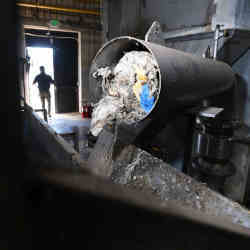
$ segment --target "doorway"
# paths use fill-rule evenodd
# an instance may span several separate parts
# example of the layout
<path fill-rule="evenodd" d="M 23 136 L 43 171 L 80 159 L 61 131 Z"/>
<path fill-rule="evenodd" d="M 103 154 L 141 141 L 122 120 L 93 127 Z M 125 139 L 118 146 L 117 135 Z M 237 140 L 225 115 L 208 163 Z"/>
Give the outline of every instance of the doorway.
<path fill-rule="evenodd" d="M 41 101 L 37 84 L 33 85 L 33 81 L 35 78 L 40 72 L 40 66 L 44 66 L 45 68 L 45 72 L 49 75 L 54 79 L 54 71 L 53 52 L 53 48 L 33 47 L 27 47 L 27 53 L 30 58 L 30 66 L 28 78 L 29 98 L 29 102 L 32 108 L 35 109 L 41 109 L 42 107 Z M 50 87 L 51 103 L 51 114 L 54 115 L 55 113 L 55 88 L 53 84 L 52 83 Z M 46 102 L 45 106 L 48 111 L 48 109 L 47 104 Z"/>
<path fill-rule="evenodd" d="M 25 38 L 27 53 L 30 58 L 30 66 L 28 76 L 28 98 L 26 98 L 31 106 L 35 109 L 41 109 L 41 102 L 37 86 L 32 85 L 34 78 L 39 72 L 39 67 L 44 64 L 46 72 L 55 80 L 56 87 L 52 84 L 50 89 L 51 99 L 51 108 L 52 114 L 68 113 L 79 112 L 79 102 L 81 87 L 80 69 L 79 52 L 79 40 L 78 33 L 71 32 L 55 31 L 44 29 L 34 29 L 25 28 Z"/>

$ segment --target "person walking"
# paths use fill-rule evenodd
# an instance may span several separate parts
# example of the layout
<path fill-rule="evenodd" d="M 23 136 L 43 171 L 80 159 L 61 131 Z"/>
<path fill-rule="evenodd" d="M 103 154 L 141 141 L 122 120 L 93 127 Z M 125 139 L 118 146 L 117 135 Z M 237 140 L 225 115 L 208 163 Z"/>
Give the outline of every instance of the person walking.
<path fill-rule="evenodd" d="M 47 100 L 48 106 L 48 116 L 51 117 L 51 98 L 49 88 L 50 90 L 50 85 L 51 83 L 55 84 L 55 82 L 51 77 L 51 76 L 45 73 L 45 68 L 46 67 L 42 66 L 40 68 L 40 74 L 37 75 L 34 80 L 33 83 L 34 84 L 37 82 L 42 105 L 42 108 L 45 109 L 45 99 Z"/>

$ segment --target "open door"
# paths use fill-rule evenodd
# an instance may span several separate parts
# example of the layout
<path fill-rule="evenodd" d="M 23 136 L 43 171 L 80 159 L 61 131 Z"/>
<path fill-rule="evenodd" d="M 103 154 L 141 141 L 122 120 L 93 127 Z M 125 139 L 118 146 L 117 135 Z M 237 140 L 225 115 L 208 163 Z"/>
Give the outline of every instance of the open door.
<path fill-rule="evenodd" d="M 65 39 L 62 38 L 58 39 L 54 39 L 54 78 L 56 83 L 55 98 L 55 109 L 56 113 L 78 112 L 79 108 L 78 107 L 78 88 L 77 84 L 78 80 L 78 44 L 76 39 Z"/>
<path fill-rule="evenodd" d="M 53 48 L 45 47 L 27 47 L 27 53 L 30 58 L 30 66 L 28 76 L 29 103 L 30 105 L 33 109 L 41 109 L 42 105 L 38 88 L 37 86 L 33 86 L 33 81 L 38 74 L 40 74 L 40 66 L 44 66 L 46 74 L 50 75 L 54 80 L 53 56 Z M 51 114 L 54 115 L 55 111 L 55 107 L 54 86 L 52 83 L 50 87 L 51 103 Z M 47 107 L 47 103 L 46 101 L 46 105 Z"/>

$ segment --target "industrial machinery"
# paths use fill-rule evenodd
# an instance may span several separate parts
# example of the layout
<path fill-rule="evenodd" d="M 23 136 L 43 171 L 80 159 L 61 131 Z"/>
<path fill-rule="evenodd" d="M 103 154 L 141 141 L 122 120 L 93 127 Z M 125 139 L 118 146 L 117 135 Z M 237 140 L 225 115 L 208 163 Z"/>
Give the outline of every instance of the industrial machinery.
<path fill-rule="evenodd" d="M 207 182 L 210 187 L 223 193 L 223 186 L 226 178 L 232 176 L 235 172 L 235 165 L 230 161 L 232 154 L 234 142 L 243 143 L 249 143 L 249 141 L 244 135 L 240 138 L 235 137 L 235 133 L 242 125 L 238 119 L 235 109 L 235 98 L 234 93 L 237 82 L 235 75 L 230 66 L 225 63 L 212 59 L 199 57 L 173 49 L 131 37 L 118 37 L 105 44 L 99 51 L 93 61 L 90 72 L 90 84 L 92 90 L 91 94 L 96 102 L 101 96 L 101 88 L 98 88 L 98 81 L 91 76 L 98 68 L 117 63 L 124 54 L 131 51 L 146 51 L 152 54 L 158 64 L 159 70 L 158 76 L 160 83 L 159 95 L 151 111 L 147 114 L 145 118 L 135 124 L 125 125 L 127 133 L 126 139 L 131 138 L 130 142 L 135 144 L 142 148 L 146 149 L 147 142 L 151 140 L 165 128 L 176 117 L 182 115 L 188 117 L 189 130 L 188 133 L 192 136 L 187 136 L 187 143 L 182 147 L 185 147 L 185 155 L 189 156 L 182 159 L 184 172 L 203 182 Z"/>

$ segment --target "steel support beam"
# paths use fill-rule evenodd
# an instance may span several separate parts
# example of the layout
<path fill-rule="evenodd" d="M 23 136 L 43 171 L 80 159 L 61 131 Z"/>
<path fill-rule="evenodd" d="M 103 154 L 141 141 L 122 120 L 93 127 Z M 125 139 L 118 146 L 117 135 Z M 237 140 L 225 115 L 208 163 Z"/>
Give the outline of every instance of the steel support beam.
<path fill-rule="evenodd" d="M 28 3 L 17 3 L 17 6 L 22 7 L 31 8 L 35 8 L 48 10 L 52 10 L 71 13 L 83 14 L 87 14 L 91 15 L 100 16 L 100 12 L 98 11 L 82 9 L 76 9 L 60 7 L 44 5 L 40 5 Z"/>

